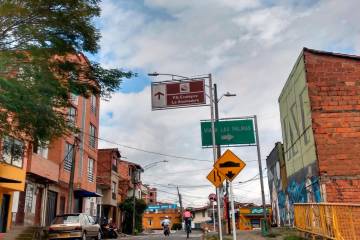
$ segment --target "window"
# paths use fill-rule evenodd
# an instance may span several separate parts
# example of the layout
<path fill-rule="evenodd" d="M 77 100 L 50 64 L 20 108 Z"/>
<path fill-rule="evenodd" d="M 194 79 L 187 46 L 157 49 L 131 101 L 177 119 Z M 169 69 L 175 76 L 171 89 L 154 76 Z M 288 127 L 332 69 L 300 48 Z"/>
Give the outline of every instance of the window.
<path fill-rule="evenodd" d="M 70 100 L 72 104 L 77 105 L 78 105 L 78 95 L 73 93 L 71 93 L 70 96 Z"/>
<path fill-rule="evenodd" d="M 116 172 L 117 172 L 117 159 L 118 158 L 114 157 L 112 159 L 112 170 Z"/>
<path fill-rule="evenodd" d="M 7 163 L 17 167 L 22 167 L 23 163 L 23 161 L 24 143 L 14 138 L 7 136 L 6 135 L 3 139 L 2 154 L 2 159 Z"/>
<path fill-rule="evenodd" d="M 90 98 L 91 104 L 90 103 L 91 112 L 95 114 L 96 116 L 96 96 L 92 94 Z"/>
<path fill-rule="evenodd" d="M 202 217 L 205 217 L 205 211 L 206 210 L 202 211 Z"/>
<path fill-rule="evenodd" d="M 112 184 L 111 188 L 112 194 L 112 199 L 114 199 L 115 201 L 116 197 L 116 182 L 113 181 Z"/>
<path fill-rule="evenodd" d="M 30 213 L 31 213 L 32 209 L 33 202 L 34 186 L 32 184 L 28 184 L 26 185 L 25 202 L 25 212 Z"/>
<path fill-rule="evenodd" d="M 128 171 L 128 176 L 131 176 L 131 168 L 129 166 Z"/>
<path fill-rule="evenodd" d="M 150 217 L 148 220 L 148 225 L 151 226 L 152 224 L 152 219 Z"/>
<path fill-rule="evenodd" d="M 69 107 L 68 110 L 68 120 L 70 124 L 74 125 L 76 124 L 76 120 L 77 110 L 75 107 Z"/>
<path fill-rule="evenodd" d="M 90 182 L 94 182 L 94 159 L 90 158 L 88 160 L 88 181 Z"/>
<path fill-rule="evenodd" d="M 94 125 L 90 124 L 90 134 L 89 143 L 92 148 L 95 148 L 96 146 L 96 129 Z"/>
<path fill-rule="evenodd" d="M 66 142 L 65 144 L 65 148 L 64 163 L 64 170 L 71 171 L 72 164 L 73 152 L 73 147 L 74 147 L 73 145 Z"/>
<path fill-rule="evenodd" d="M 33 144 L 33 153 L 35 153 L 41 156 L 46 159 L 48 158 L 48 146 L 47 148 L 48 143 L 44 146 L 39 145 L 39 142 L 38 144 L 34 143 Z"/>

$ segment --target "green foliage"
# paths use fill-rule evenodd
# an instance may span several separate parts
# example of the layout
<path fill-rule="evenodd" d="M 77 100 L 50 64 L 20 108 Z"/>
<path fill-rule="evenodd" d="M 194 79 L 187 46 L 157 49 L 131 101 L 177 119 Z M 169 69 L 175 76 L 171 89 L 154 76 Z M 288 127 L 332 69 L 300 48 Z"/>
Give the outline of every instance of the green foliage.
<path fill-rule="evenodd" d="M 182 224 L 180 223 L 174 223 L 172 226 L 172 230 L 181 230 L 182 228 Z"/>
<path fill-rule="evenodd" d="M 118 206 L 124 215 L 125 219 L 124 219 L 122 228 L 124 233 L 129 234 L 133 233 L 132 232 L 132 227 L 133 207 L 133 198 L 128 198 Z M 135 208 L 135 232 L 141 232 L 142 230 L 142 215 L 146 209 L 147 207 L 146 203 L 144 200 L 140 199 L 136 199 Z"/>
<path fill-rule="evenodd" d="M 117 91 L 120 87 L 122 79 L 134 76 L 133 72 L 124 72 L 119 69 L 105 69 L 95 62 L 85 64 L 65 57 L 71 55 L 76 58 L 78 52 L 96 53 L 99 48 L 98 42 L 100 38 L 99 31 L 94 27 L 93 18 L 100 15 L 99 0 L 2 0 L 0 6 L 0 110 L 0 127 L 2 134 L 13 133 L 24 137 L 24 132 L 28 139 L 44 144 L 54 138 L 67 134 L 74 133 L 78 131 L 66 118 L 66 109 L 69 105 L 69 92 L 75 93 L 87 97 L 92 93 L 97 94 L 108 100 L 113 92 Z"/>

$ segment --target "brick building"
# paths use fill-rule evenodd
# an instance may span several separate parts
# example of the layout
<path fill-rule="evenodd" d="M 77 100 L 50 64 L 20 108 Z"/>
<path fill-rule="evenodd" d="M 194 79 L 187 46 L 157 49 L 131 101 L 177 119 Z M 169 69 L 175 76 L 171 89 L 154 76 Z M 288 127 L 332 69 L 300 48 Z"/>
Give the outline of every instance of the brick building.
<path fill-rule="evenodd" d="M 360 203 L 360 197 L 360 83 L 360 57 L 356 56 L 319 51 L 304 48 L 297 61 L 285 85 L 279 98 L 281 121 L 284 144 L 284 152 L 288 182 L 286 198 L 281 201 L 290 210 L 294 202 L 345 202 Z M 292 220 L 293 216 L 289 214 L 288 218 Z"/>
<path fill-rule="evenodd" d="M 72 104 L 66 109 L 68 120 L 78 127 L 81 131 L 76 138 L 79 140 L 78 146 L 74 148 L 75 136 L 67 136 L 51 141 L 46 148 L 38 146 L 34 142 L 28 149 L 28 163 L 26 167 L 26 180 L 25 191 L 15 194 L 13 200 L 13 221 L 18 225 L 42 226 L 49 225 L 56 214 L 61 214 L 67 212 L 85 212 L 94 216 L 96 215 L 96 199 L 99 195 L 96 192 L 97 140 L 99 121 L 99 96 L 92 94 L 87 98 L 70 93 L 69 98 Z M 73 155 L 75 153 L 75 166 L 74 187 L 73 208 L 69 210 L 69 181 Z M 90 64 L 83 54 L 68 55 L 68 59 L 79 62 L 85 65 Z"/>
<path fill-rule="evenodd" d="M 153 188 L 148 185 L 144 185 L 144 186 L 146 189 L 146 193 L 142 195 L 142 199 L 149 205 L 150 204 L 152 205 L 157 203 L 157 189 L 155 188 Z"/>

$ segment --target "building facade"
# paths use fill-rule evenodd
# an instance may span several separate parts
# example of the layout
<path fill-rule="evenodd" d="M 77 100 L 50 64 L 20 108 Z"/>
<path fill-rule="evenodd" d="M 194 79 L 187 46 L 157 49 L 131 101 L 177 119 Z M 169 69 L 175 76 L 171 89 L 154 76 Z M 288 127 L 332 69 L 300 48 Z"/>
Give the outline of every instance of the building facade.
<path fill-rule="evenodd" d="M 146 190 L 145 189 L 143 196 L 142 194 L 142 199 L 145 201 L 147 205 L 153 205 L 157 203 L 157 189 L 155 188 L 153 188 L 148 185 L 143 185 L 143 186 Z"/>
<path fill-rule="evenodd" d="M 18 207 L 13 207 L 13 222 L 18 225 L 43 226 L 49 225 L 56 215 L 71 212 L 85 212 L 93 216 L 96 216 L 96 197 L 100 197 L 96 192 L 97 141 L 99 122 L 99 96 L 92 94 L 88 97 L 84 97 L 69 93 L 70 106 L 63 112 L 67 114 L 67 119 L 70 124 L 73 124 L 80 129 L 80 133 L 75 136 L 67 136 L 51 141 L 47 147 L 39 146 L 35 143 L 31 144 L 28 149 L 28 163 L 26 167 L 26 182 L 24 191 L 18 193 L 13 199 L 13 204 Z M 72 168 L 73 156 L 75 161 L 74 170 L 74 196 L 69 196 L 69 187 L 70 173 Z M 70 60 L 77 61 L 85 65 L 89 64 L 85 56 L 81 54 L 76 54 L 69 57 Z M 69 205 L 69 197 L 71 198 L 72 204 L 72 209 Z"/>
<path fill-rule="evenodd" d="M 18 197 L 20 191 L 24 191 L 25 185 L 26 172 L 29 156 L 27 151 L 29 144 L 26 142 L 21 141 L 14 137 L 8 136 L 3 136 L 0 141 L 0 155 L 1 159 L 0 164 L 0 227 L 0 233 L 7 232 L 11 226 L 12 222 L 12 215 L 13 209 L 17 207 L 16 203 L 13 205 L 13 199 Z"/>
<path fill-rule="evenodd" d="M 181 212 L 177 205 L 175 204 L 158 204 L 156 205 L 148 205 L 148 206 L 143 215 L 143 219 L 142 222 L 144 230 L 153 230 L 162 229 L 162 227 L 161 222 L 166 218 L 164 217 L 168 216 L 171 222 L 171 226 L 175 224 L 181 224 Z"/>
<path fill-rule="evenodd" d="M 271 221 L 272 225 L 280 226 L 284 226 L 289 224 L 289 213 L 286 208 L 285 204 L 287 184 L 287 178 L 285 161 L 284 156 L 283 143 L 277 142 L 275 146 L 266 159 L 267 168 L 268 184 L 270 192 L 270 196 L 272 212 L 272 217 Z"/>
<path fill-rule="evenodd" d="M 299 202 L 343 202 L 360 203 L 360 197 L 360 166 L 359 162 L 360 140 L 360 57 L 313 50 L 304 48 L 295 65 L 283 89 L 279 98 L 281 121 L 284 144 L 284 152 L 288 184 L 285 204 L 292 214 L 293 204 Z M 290 213 L 289 219 L 293 222 L 293 217 Z"/>
<path fill-rule="evenodd" d="M 101 190 L 97 192 L 102 195 L 101 202 L 99 205 L 99 215 L 107 219 L 113 219 L 116 223 L 118 227 L 120 223 L 120 210 L 117 205 L 123 200 L 121 195 L 119 192 L 119 184 L 121 177 L 118 171 L 118 166 L 121 156 L 119 150 L 116 148 L 109 149 L 98 149 L 98 162 L 97 187 Z"/>

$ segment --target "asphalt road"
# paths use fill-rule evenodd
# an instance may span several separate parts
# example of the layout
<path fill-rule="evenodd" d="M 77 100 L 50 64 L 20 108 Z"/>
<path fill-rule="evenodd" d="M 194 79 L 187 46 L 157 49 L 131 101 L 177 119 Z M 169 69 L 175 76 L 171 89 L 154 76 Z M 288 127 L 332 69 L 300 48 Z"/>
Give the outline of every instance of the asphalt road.
<path fill-rule="evenodd" d="M 158 232 L 158 233 L 142 235 L 138 236 L 122 237 L 118 239 L 125 240 L 149 240 L 182 240 L 186 239 L 186 233 L 183 231 L 179 231 L 175 233 L 171 233 L 169 237 L 165 237 L 162 233 Z M 196 240 L 200 240 L 202 235 L 202 233 L 198 231 L 193 231 L 190 235 L 189 239 Z"/>

